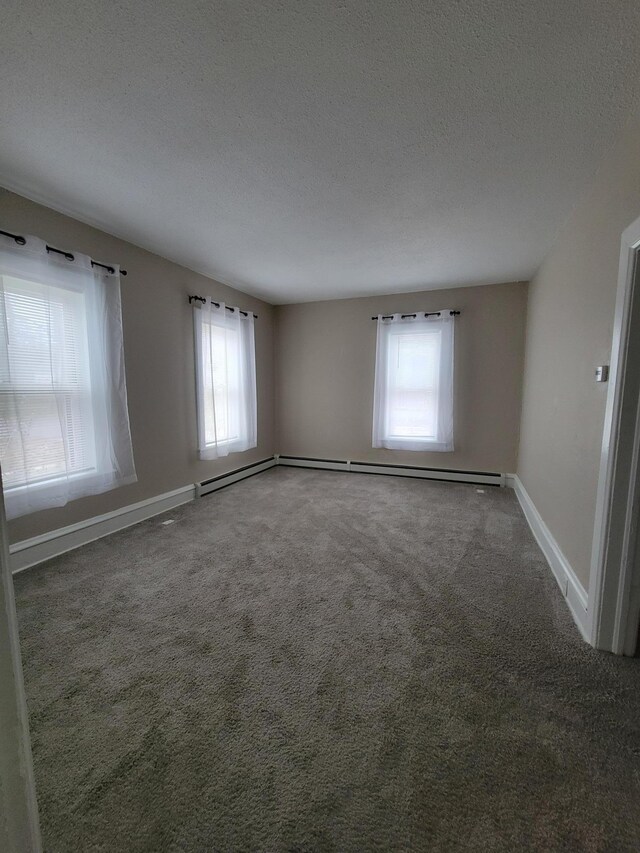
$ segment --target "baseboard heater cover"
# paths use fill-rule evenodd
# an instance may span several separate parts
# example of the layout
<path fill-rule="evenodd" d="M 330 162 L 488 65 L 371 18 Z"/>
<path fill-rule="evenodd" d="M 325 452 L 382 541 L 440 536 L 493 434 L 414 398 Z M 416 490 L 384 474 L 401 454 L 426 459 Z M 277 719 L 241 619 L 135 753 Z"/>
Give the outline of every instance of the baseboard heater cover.
<path fill-rule="evenodd" d="M 272 456 L 265 459 L 217 476 L 196 484 L 196 497 L 201 497 L 210 493 L 221 489 L 238 481 L 254 475 L 275 466 L 277 462 L 276 456 Z"/>
<path fill-rule="evenodd" d="M 500 487 L 506 485 L 506 478 L 504 473 L 440 468 L 433 468 L 400 464 L 368 462 L 363 462 L 355 460 L 342 460 L 324 459 L 313 457 L 299 457 L 280 454 L 277 458 L 277 464 L 286 467 L 300 467 L 370 474 L 377 474 L 446 481 L 475 483 Z"/>
<path fill-rule="evenodd" d="M 57 556 L 176 508 L 194 499 L 196 487 L 192 484 L 117 509 L 99 516 L 95 516 L 67 526 L 10 545 L 10 565 L 14 573 L 31 567 Z"/>

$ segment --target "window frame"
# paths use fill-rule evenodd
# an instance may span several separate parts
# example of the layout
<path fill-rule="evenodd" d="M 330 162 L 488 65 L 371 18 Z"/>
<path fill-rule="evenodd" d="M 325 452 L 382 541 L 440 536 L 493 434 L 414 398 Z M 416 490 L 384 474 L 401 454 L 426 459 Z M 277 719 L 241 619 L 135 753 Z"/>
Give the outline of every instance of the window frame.
<path fill-rule="evenodd" d="M 8 398 L 4 407 L 3 426 L 7 449 L 17 427 L 22 447 L 14 446 L 13 483 L 5 489 L 5 515 L 10 519 L 68 504 L 73 501 L 137 482 L 128 409 L 119 267 L 95 262 L 86 254 L 52 249 L 44 239 L 31 235 L 15 236 L 5 233 L 0 234 L 0 308 L 11 316 L 11 284 L 5 289 L 6 279 L 17 279 L 43 305 L 24 303 L 24 316 L 17 302 L 16 349 L 12 354 L 3 323 L 0 336 L 0 372 L 4 380 L 3 389 Z M 84 305 L 82 326 L 76 328 L 77 340 L 85 340 L 88 348 L 74 348 L 73 339 L 66 337 L 68 317 L 57 314 L 56 291 L 63 302 L 66 295 L 79 294 Z M 34 386 L 29 389 L 29 310 L 33 310 L 33 332 L 42 336 L 43 351 L 34 346 Z M 32 409 L 27 394 L 34 389 L 42 395 L 42 407 L 34 400 Z M 47 442 L 54 452 L 47 456 Z M 63 393 L 70 385 L 70 394 Z"/>
<path fill-rule="evenodd" d="M 242 316 L 238 308 L 227 308 L 224 303 L 210 303 L 203 306 L 195 304 L 193 309 L 194 327 L 194 343 L 196 386 L 196 412 L 198 452 L 200 459 L 212 459 L 246 451 L 257 447 L 257 390 L 255 364 L 255 335 L 253 315 Z M 204 338 L 203 329 L 207 325 L 236 333 L 236 366 L 238 380 L 236 422 L 238 426 L 238 435 L 234 437 L 207 441 L 206 384 L 204 361 Z M 243 380 L 248 383 L 243 389 Z M 215 408 L 215 396 L 212 404 Z"/>
<path fill-rule="evenodd" d="M 22 276 L 0 272 L 0 292 L 7 293 L 7 280 L 47 288 L 51 290 L 76 294 L 81 298 L 81 311 L 79 312 L 81 323 L 78 340 L 80 360 L 85 360 L 84 380 L 75 387 L 64 383 L 55 389 L 9 381 L 4 383 L 0 377 L 0 397 L 16 395 L 31 395 L 46 398 L 54 398 L 58 395 L 68 397 L 87 395 L 89 402 L 81 404 L 87 408 L 89 428 L 87 432 L 87 441 L 91 464 L 68 473 L 58 472 L 45 476 L 26 479 L 24 483 L 12 484 L 7 482 L 6 475 L 3 469 L 3 490 L 8 495 L 26 494 L 33 490 L 45 493 L 48 488 L 53 492 L 62 482 L 88 480 L 109 472 L 101 471 L 98 465 L 97 436 L 94 420 L 94 389 L 92 379 L 91 358 L 88 343 L 89 329 L 88 310 L 84 292 L 72 281 L 57 280 L 53 282 L 34 277 L 29 278 Z M 64 312 L 64 303 L 61 299 L 61 304 Z M 33 296 L 34 302 L 39 297 Z"/>
<path fill-rule="evenodd" d="M 450 452 L 454 450 L 453 429 L 453 376 L 454 320 L 449 310 L 439 312 L 438 316 L 421 314 L 403 315 L 378 315 L 375 372 L 372 441 L 373 447 L 390 449 L 429 452 Z M 394 345 L 393 340 L 416 335 L 433 335 L 438 331 L 438 362 L 434 367 L 438 379 L 433 390 L 416 386 L 416 392 L 435 393 L 434 435 L 401 435 L 391 432 L 393 425 L 393 411 L 390 398 L 397 389 L 393 384 L 390 372 L 390 365 Z"/>

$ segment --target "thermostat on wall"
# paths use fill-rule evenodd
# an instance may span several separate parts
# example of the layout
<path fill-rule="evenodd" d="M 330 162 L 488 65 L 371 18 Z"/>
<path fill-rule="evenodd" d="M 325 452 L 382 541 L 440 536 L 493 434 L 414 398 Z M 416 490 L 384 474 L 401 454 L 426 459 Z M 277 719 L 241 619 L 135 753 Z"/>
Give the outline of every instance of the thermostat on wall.
<path fill-rule="evenodd" d="M 603 365 L 601 366 L 597 366 L 595 370 L 595 374 L 596 382 L 607 382 L 609 374 L 609 365 Z"/>

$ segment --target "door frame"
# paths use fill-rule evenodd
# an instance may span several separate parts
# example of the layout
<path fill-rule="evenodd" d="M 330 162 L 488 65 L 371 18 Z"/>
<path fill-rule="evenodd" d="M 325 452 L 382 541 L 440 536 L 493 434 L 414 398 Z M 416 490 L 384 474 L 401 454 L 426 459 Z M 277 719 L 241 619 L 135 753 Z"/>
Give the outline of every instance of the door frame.
<path fill-rule="evenodd" d="M 0 847 L 12 853 L 40 853 L 41 843 L 25 692 L 23 679 L 22 664 L 12 576 L 10 565 L 9 545 L 0 472 L 0 788 L 3 793 L 0 809 L 6 809 L 7 813 L 0 826 Z"/>
<path fill-rule="evenodd" d="M 638 551 L 638 519 L 640 508 L 640 217 L 622 233 L 616 303 L 614 319 L 609 382 L 606 404 L 595 515 L 588 603 L 588 632 L 591 644 L 596 648 L 616 654 L 634 655 L 640 617 L 640 555 Z"/>

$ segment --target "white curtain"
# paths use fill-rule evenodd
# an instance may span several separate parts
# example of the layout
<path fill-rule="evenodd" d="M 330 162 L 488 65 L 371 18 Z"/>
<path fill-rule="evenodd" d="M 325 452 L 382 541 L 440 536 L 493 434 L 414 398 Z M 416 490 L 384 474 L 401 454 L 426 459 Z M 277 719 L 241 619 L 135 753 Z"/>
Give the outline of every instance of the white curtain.
<path fill-rule="evenodd" d="M 196 364 L 198 450 L 200 459 L 212 459 L 257 446 L 257 419 L 254 318 L 251 313 L 244 315 L 236 306 L 231 311 L 222 302 L 218 306 L 209 303 L 194 305 L 194 329 Z"/>
<path fill-rule="evenodd" d="M 63 504 L 79 497 L 103 492 L 136 480 L 129 425 L 123 351 L 119 270 L 115 265 L 113 273 L 91 264 L 91 258 L 74 253 L 73 260 L 47 250 L 45 242 L 29 235 L 24 246 L 0 234 L 0 456 L 8 518 Z"/>
<path fill-rule="evenodd" d="M 391 317 L 378 316 L 374 398 L 373 433 L 373 447 L 422 451 L 453 451 L 453 397 L 454 319 L 449 310 L 442 310 L 438 316 L 419 314 L 407 316 L 396 314 Z"/>

